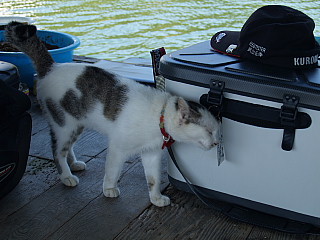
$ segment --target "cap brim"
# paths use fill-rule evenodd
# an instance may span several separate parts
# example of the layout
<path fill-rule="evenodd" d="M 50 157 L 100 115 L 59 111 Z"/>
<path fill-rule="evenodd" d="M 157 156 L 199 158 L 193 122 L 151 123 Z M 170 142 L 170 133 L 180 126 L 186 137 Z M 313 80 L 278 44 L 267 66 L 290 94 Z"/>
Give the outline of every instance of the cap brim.
<path fill-rule="evenodd" d="M 211 47 L 216 51 L 220 53 L 236 57 L 240 57 L 240 55 L 238 49 L 238 44 L 240 35 L 240 31 L 221 31 L 217 33 L 211 38 Z"/>

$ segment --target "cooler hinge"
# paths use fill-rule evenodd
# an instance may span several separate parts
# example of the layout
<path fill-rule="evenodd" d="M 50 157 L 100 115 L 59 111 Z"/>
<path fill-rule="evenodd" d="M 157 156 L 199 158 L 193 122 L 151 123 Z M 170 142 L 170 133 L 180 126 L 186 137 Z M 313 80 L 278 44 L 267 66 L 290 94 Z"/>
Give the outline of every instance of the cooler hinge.
<path fill-rule="evenodd" d="M 282 149 L 286 151 L 288 151 L 292 150 L 295 136 L 295 124 L 298 111 L 297 107 L 299 102 L 299 97 L 291 95 L 287 94 L 289 95 L 284 95 L 283 100 L 283 104 L 280 111 L 280 122 L 284 129 L 282 143 Z"/>

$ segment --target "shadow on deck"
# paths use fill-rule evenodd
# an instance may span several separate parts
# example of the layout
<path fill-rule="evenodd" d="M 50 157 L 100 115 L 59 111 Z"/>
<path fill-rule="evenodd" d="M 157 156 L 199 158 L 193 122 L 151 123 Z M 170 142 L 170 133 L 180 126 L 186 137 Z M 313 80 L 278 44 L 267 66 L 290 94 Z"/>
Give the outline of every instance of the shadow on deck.
<path fill-rule="evenodd" d="M 30 239 L 34 240 L 39 239 L 133 239 L 262 239 L 320 239 L 316 236 L 294 235 L 278 232 L 253 226 L 230 219 L 212 209 L 207 208 L 193 195 L 179 191 L 170 186 L 166 174 L 166 164 L 163 160 L 162 187 L 166 195 L 170 196 L 172 202 L 171 206 L 160 208 L 151 205 L 149 201 L 147 187 L 141 163 L 138 157 L 129 159 L 126 163 L 121 176 L 119 186 L 121 191 L 120 198 L 110 199 L 104 197 L 102 191 L 102 184 L 104 172 L 104 165 L 108 141 L 106 137 L 94 131 L 85 131 L 74 149 L 78 159 L 87 162 L 87 170 L 76 174 L 81 181 L 76 188 L 69 188 L 60 183 L 52 158 L 48 124 L 41 114 L 40 109 L 34 97 L 31 97 L 33 104 L 30 112 L 33 119 L 33 127 L 30 154 L 26 171 L 21 181 L 13 191 L 0 201 L 0 239 Z M 138 70 L 143 72 L 143 76 L 147 79 L 152 77 L 152 69 L 142 65 Z M 137 68 L 127 65 L 115 63 L 113 69 L 120 69 L 130 72 Z M 105 67 L 109 61 L 95 63 Z"/>

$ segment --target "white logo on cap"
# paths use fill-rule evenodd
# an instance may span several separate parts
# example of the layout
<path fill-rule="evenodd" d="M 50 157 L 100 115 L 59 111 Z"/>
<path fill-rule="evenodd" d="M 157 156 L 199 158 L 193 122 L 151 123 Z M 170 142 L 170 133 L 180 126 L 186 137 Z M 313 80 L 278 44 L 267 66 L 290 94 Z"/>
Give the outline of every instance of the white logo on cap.
<path fill-rule="evenodd" d="M 294 66 L 301 66 L 308 65 L 312 65 L 318 62 L 318 54 L 315 55 L 310 57 L 295 57 L 294 60 Z"/>
<path fill-rule="evenodd" d="M 251 41 L 249 44 L 249 46 L 247 50 L 249 53 L 253 55 L 258 57 L 262 57 L 266 51 L 266 48 L 258 45 L 254 43 Z"/>
<path fill-rule="evenodd" d="M 220 42 L 222 38 L 226 36 L 226 33 L 223 32 L 221 33 L 217 36 L 215 40 L 216 40 L 216 43 L 219 43 Z"/>
<path fill-rule="evenodd" d="M 233 51 L 233 50 L 237 48 L 237 45 L 232 44 L 226 49 L 226 53 L 232 53 Z"/>

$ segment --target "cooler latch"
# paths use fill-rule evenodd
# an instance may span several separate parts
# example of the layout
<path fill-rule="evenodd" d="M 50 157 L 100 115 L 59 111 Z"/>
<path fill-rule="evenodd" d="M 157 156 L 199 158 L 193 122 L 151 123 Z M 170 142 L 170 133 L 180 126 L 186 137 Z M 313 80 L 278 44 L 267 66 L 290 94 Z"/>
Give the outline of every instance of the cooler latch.
<path fill-rule="evenodd" d="M 282 143 L 282 149 L 286 151 L 288 151 L 292 150 L 295 136 L 295 124 L 298 111 L 297 107 L 299 102 L 299 97 L 291 95 L 284 95 L 283 100 L 283 104 L 280 111 L 280 122 L 284 129 Z"/>
<path fill-rule="evenodd" d="M 220 117 L 219 114 L 221 112 L 222 108 L 223 96 L 223 92 L 225 85 L 225 83 L 221 81 L 215 80 L 213 80 L 210 84 L 210 90 L 207 95 L 207 103 L 211 104 L 210 105 L 210 109 L 214 114 L 216 117 Z"/>

